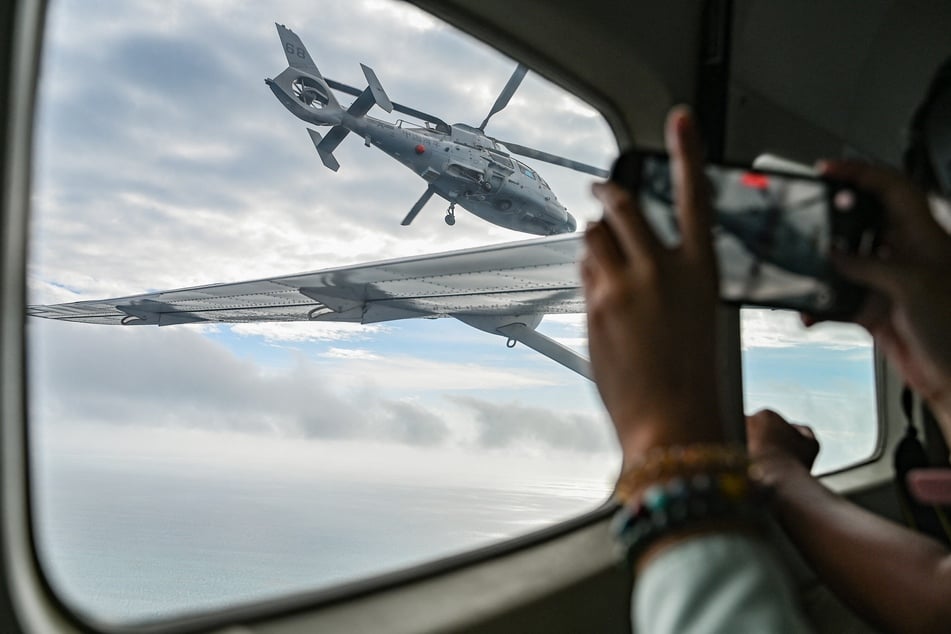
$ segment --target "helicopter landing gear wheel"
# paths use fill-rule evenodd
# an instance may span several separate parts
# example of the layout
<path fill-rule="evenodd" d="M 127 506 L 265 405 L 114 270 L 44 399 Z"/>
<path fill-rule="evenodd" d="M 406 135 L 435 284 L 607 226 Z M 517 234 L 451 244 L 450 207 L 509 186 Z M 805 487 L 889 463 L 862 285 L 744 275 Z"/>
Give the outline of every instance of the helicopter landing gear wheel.
<path fill-rule="evenodd" d="M 447 214 L 444 219 L 447 225 L 452 226 L 454 225 L 456 221 L 455 217 L 454 212 L 455 203 L 452 203 L 447 210 Z"/>

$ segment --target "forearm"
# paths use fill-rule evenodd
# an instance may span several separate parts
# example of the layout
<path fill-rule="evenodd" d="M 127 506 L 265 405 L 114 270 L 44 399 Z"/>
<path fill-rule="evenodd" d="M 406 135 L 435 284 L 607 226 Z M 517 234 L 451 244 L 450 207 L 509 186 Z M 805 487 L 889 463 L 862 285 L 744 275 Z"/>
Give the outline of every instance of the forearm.
<path fill-rule="evenodd" d="M 801 467 L 781 468 L 782 474 L 777 480 L 772 510 L 786 532 L 826 584 L 868 621 L 889 631 L 916 632 L 946 631 L 951 618 L 951 562 L 946 549 L 932 540 L 871 513 L 830 492 Z"/>

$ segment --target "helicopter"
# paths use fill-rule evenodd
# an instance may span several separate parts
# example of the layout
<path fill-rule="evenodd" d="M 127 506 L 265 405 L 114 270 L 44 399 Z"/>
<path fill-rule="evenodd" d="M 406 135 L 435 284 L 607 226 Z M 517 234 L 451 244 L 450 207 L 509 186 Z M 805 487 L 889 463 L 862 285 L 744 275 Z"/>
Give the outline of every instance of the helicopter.
<path fill-rule="evenodd" d="M 457 205 L 486 221 L 511 230 L 542 236 L 574 232 L 577 228 L 576 221 L 538 172 L 512 155 L 516 154 L 604 178 L 609 175 L 606 170 L 532 148 L 487 136 L 484 131 L 491 117 L 506 107 L 527 73 L 527 67 L 519 64 L 500 93 L 488 114 L 478 127 L 461 123 L 449 124 L 436 116 L 390 101 L 373 69 L 361 64 L 368 86 L 362 90 L 322 76 L 299 36 L 282 24 L 276 26 L 289 66 L 275 78 L 264 80 L 281 103 L 299 119 L 317 126 L 332 126 L 325 136 L 308 127 L 308 131 L 323 165 L 335 172 L 340 166 L 332 152 L 350 132 L 360 135 L 367 146 L 375 146 L 413 171 L 427 183 L 426 189 L 402 220 L 402 225 L 409 226 L 433 196 L 438 195 L 449 203 L 444 222 L 451 226 L 456 223 L 455 209 Z M 395 111 L 423 121 L 422 127 L 400 119 L 394 124 L 366 115 L 375 104 L 388 113 Z M 345 110 L 333 95 L 333 89 L 357 97 Z"/>

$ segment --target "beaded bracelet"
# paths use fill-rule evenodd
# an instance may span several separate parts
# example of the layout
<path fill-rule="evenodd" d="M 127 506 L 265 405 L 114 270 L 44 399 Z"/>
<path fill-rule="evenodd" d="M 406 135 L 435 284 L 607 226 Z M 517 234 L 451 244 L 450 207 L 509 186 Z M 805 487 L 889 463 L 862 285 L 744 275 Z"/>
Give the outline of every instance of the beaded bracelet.
<path fill-rule="evenodd" d="M 744 453 L 740 457 L 735 450 L 705 446 L 702 451 L 692 451 L 667 449 L 651 458 L 652 464 L 662 464 L 663 468 L 654 470 L 649 485 L 646 474 L 627 471 L 622 478 L 625 486 L 617 486 L 620 491 L 644 489 L 638 494 L 621 497 L 623 504 L 612 520 L 611 528 L 619 549 L 630 565 L 652 543 L 664 534 L 690 525 L 712 520 L 737 519 L 757 523 L 762 517 L 760 500 L 762 491 L 753 486 L 748 474 L 748 460 Z M 712 472 L 695 470 L 702 464 L 712 467 Z M 685 463 L 683 455 L 691 456 Z"/>

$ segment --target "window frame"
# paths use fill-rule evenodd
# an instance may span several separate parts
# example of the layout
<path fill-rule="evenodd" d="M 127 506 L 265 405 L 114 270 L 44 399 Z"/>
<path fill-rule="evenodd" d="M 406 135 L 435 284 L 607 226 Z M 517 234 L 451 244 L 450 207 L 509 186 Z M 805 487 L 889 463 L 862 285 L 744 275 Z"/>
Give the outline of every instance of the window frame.
<path fill-rule="evenodd" d="M 4 142 L 2 282 L 2 315 L 0 319 L 0 350 L 2 462 L 0 466 L 0 489 L 2 508 L 4 576 L 0 594 L 0 629 L 74 632 L 96 630 L 120 632 L 188 632 L 249 622 L 256 632 L 270 630 L 271 618 L 288 617 L 305 630 L 314 610 L 335 608 L 363 613 L 365 600 L 378 596 L 383 602 L 388 591 L 413 591 L 423 587 L 423 597 L 428 597 L 426 584 L 441 583 L 453 574 L 469 575 L 471 587 L 478 587 L 481 569 L 494 564 L 522 566 L 518 581 L 538 572 L 524 559 L 538 559 L 546 548 L 568 552 L 565 559 L 554 558 L 553 564 L 561 570 L 583 564 L 564 585 L 600 576 L 603 588 L 622 587 L 630 577 L 614 565 L 618 560 L 609 547 L 607 520 L 613 507 L 608 503 L 585 515 L 518 538 L 398 572 L 285 599 L 252 603 L 236 608 L 213 611 L 199 617 L 164 621 L 160 625 L 136 627 L 107 626 L 83 619 L 60 601 L 41 572 L 32 533 L 25 371 L 25 320 L 27 223 L 30 204 L 30 176 L 35 94 L 45 21 L 46 1 L 14 0 L 0 10 L 0 28 L 6 30 L 4 67 L 0 69 L 3 86 Z M 901 439 L 901 426 L 885 424 L 900 414 L 900 382 L 892 372 L 885 373 L 884 360 L 876 350 L 876 392 L 879 410 L 880 449 L 868 462 L 823 476 L 823 481 L 839 492 L 883 483 L 890 467 L 880 458 Z M 455 24 L 468 24 L 484 40 L 497 47 L 504 36 L 498 32 L 488 38 L 485 25 L 468 15 L 463 19 L 458 8 L 433 11 L 432 2 L 414 1 L 430 12 Z M 623 148 L 630 139 L 623 117 L 603 100 L 593 99 L 575 83 L 571 91 L 582 95 L 605 116 Z M 453 605 L 460 613 L 454 622 L 458 627 L 466 617 L 488 619 L 485 608 L 474 601 L 466 609 Z M 551 591 L 553 580 L 537 579 L 539 584 L 516 598 L 527 601 Z M 500 49 L 513 56 L 520 52 L 510 43 Z M 555 67 L 549 62 L 543 68 L 550 70 Z M 394 608 L 391 614 L 406 615 Z"/>
<path fill-rule="evenodd" d="M 2 466 L 3 550 L 7 564 L 4 579 L 10 610 L 0 609 L 0 629 L 69 632 L 190 632 L 249 623 L 263 624 L 270 619 L 351 604 L 399 590 L 416 588 L 444 577 L 469 573 L 478 582 L 478 568 L 569 539 L 580 533 L 610 546 L 602 534 L 615 507 L 609 499 L 589 512 L 521 536 L 391 572 L 284 597 L 254 600 L 235 606 L 197 610 L 193 613 L 141 624 L 110 624 L 80 613 L 60 598 L 47 578 L 38 554 L 34 528 L 29 430 L 29 410 L 26 394 L 26 272 L 35 109 L 48 5 L 47 0 L 14 0 L 8 7 L 12 16 L 6 25 L 11 33 L 8 46 L 11 68 L 9 105 L 4 174 L 3 226 L 6 239 L 3 250 L 2 382 Z M 597 557 L 587 557 L 594 566 L 619 568 L 614 550 L 607 548 Z"/>

